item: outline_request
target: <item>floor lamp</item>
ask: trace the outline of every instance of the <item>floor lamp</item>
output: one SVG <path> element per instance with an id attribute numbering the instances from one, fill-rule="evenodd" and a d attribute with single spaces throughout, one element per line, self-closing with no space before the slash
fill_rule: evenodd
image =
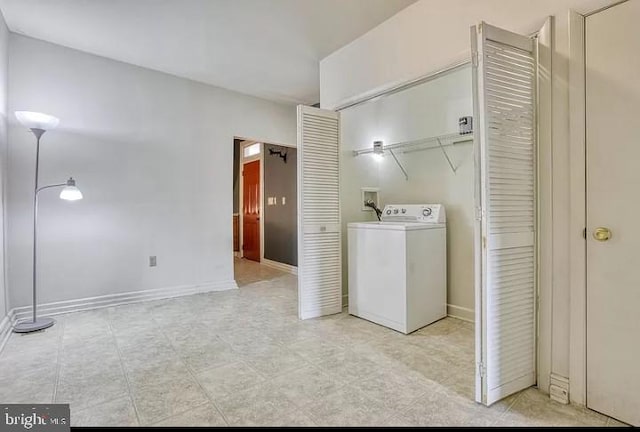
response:
<path id="1" fill-rule="evenodd" d="M 46 189 L 62 187 L 60 198 L 65 200 L 72 201 L 82 199 L 82 194 L 76 186 L 75 180 L 71 178 L 64 183 L 39 186 L 38 180 L 39 168 L 39 160 L 40 140 L 43 134 L 48 130 L 54 129 L 58 125 L 59 121 L 57 118 L 46 114 L 24 111 L 15 112 L 16 117 L 21 124 L 29 129 L 36 136 L 35 188 L 34 186 L 33 211 L 33 266 L 32 271 L 33 299 L 33 314 L 31 320 L 27 319 L 20 321 L 14 325 L 13 331 L 17 333 L 27 333 L 45 329 L 54 325 L 55 321 L 50 318 L 37 318 L 37 304 L 36 293 L 37 279 L 36 275 L 37 263 L 37 232 L 38 210 L 38 197 L 40 192 Z"/>

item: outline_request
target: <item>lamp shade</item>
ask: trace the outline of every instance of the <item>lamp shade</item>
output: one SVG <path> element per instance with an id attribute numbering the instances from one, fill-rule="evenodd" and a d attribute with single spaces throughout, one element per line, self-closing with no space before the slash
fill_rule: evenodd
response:
<path id="1" fill-rule="evenodd" d="M 16 117 L 21 124 L 26 127 L 30 129 L 34 129 L 49 130 L 54 129 L 59 123 L 59 119 L 53 116 L 47 114 L 35 112 L 25 111 L 16 111 L 15 113 Z"/>
<path id="2" fill-rule="evenodd" d="M 83 198 L 81 191 L 76 187 L 76 183 L 74 179 L 70 178 L 67 182 L 67 184 L 62 190 L 60 194 L 60 198 L 64 200 L 70 201 L 74 201 L 79 200 Z"/>
<path id="3" fill-rule="evenodd" d="M 74 201 L 79 200 L 83 198 L 83 196 L 81 192 L 77 187 L 73 186 L 67 186 L 65 187 L 64 187 L 60 194 L 60 198 L 64 200 L 70 201 Z"/>

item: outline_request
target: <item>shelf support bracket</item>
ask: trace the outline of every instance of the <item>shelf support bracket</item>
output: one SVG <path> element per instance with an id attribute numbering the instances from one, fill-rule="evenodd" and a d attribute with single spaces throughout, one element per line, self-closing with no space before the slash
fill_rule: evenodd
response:
<path id="1" fill-rule="evenodd" d="M 405 177 L 406 181 L 410 180 L 409 179 L 408 175 L 405 169 L 399 161 L 394 152 L 392 151 L 394 150 L 389 149 L 390 154 L 391 154 L 394 159 L 396 163 L 402 171 Z"/>
<path id="2" fill-rule="evenodd" d="M 436 138 L 439 146 L 443 153 L 448 163 L 454 174 L 456 174 L 457 169 L 456 168 L 453 164 L 442 143 L 440 137 Z"/>

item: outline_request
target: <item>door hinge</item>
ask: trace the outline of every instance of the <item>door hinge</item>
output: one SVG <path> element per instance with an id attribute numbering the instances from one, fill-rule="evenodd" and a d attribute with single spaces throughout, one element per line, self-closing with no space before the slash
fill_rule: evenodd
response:
<path id="1" fill-rule="evenodd" d="M 481 221 L 484 215 L 484 211 L 480 207 L 476 207 L 475 210 L 475 220 L 480 221 Z"/>
<path id="2" fill-rule="evenodd" d="M 471 54 L 471 59 L 473 68 L 474 67 L 478 67 L 478 53 L 477 51 L 473 51 Z"/>
<path id="3" fill-rule="evenodd" d="M 484 378 L 486 375 L 486 368 L 484 364 L 485 363 L 479 362 L 477 363 L 478 369 L 478 371 L 477 372 L 480 377 Z"/>
<path id="4" fill-rule="evenodd" d="M 582 234 L 584 239 L 586 240 L 587 236 L 587 233 L 586 226 L 583 230 Z"/>

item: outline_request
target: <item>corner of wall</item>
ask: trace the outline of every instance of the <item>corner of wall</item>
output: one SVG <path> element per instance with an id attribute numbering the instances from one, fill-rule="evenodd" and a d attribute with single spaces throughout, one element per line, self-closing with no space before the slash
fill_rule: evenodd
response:
<path id="1" fill-rule="evenodd" d="M 6 279 L 6 260 L 5 247 L 6 225 L 5 223 L 6 181 L 8 141 L 7 133 L 8 99 L 8 52 L 9 30 L 6 24 L 2 11 L 0 11 L 0 349 L 3 343 L 3 336 L 4 324 L 9 321 L 10 312 Z"/>

